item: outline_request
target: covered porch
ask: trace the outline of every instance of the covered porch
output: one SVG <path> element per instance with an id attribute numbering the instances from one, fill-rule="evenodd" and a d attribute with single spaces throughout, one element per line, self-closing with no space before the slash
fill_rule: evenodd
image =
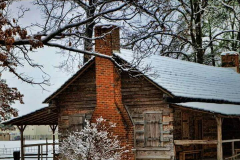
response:
<path id="1" fill-rule="evenodd" d="M 191 159 L 212 159 L 216 160 L 231 159 L 240 159 L 240 118 L 240 105 L 226 104 L 207 103 L 197 102 L 188 102 L 184 103 L 176 103 L 171 105 L 174 109 L 174 127 L 173 131 L 174 135 L 174 147 L 175 157 L 180 160 Z"/>
<path id="2" fill-rule="evenodd" d="M 58 115 L 57 108 L 55 107 L 45 107 L 40 109 L 20 117 L 15 118 L 11 120 L 3 122 L 4 125 L 8 125 L 17 126 L 20 132 L 20 139 L 21 147 L 20 154 L 21 160 L 23 160 L 27 157 L 32 156 L 36 156 L 36 158 L 41 159 L 44 157 L 48 158 L 46 154 L 47 153 L 42 152 L 45 150 L 42 148 L 46 148 L 47 151 L 49 145 L 51 145 L 53 149 L 52 151 L 53 157 L 55 156 L 56 152 L 56 145 L 58 145 L 58 143 L 56 143 L 55 137 L 56 131 L 58 124 Z M 45 142 L 47 143 L 35 144 L 25 144 L 24 137 L 24 131 L 28 125 L 49 125 L 51 129 L 53 142 L 51 143 Z M 25 153 L 25 149 L 29 147 L 37 147 L 38 149 L 37 153 L 27 154 Z"/>

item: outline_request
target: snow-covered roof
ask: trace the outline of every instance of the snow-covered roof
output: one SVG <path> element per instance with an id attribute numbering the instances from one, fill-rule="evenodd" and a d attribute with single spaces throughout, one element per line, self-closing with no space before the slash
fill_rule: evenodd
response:
<path id="1" fill-rule="evenodd" d="M 240 103 L 240 74 L 236 73 L 235 71 L 224 68 L 204 65 L 186 61 L 174 59 L 157 55 L 150 55 L 149 57 L 143 58 L 138 66 L 138 68 L 140 71 L 147 67 L 151 69 L 145 75 L 151 80 L 162 88 L 166 90 L 176 97 L 181 97 L 201 99 L 210 100 L 223 101 L 227 102 Z M 128 50 L 121 50 L 121 53 L 113 53 L 117 56 L 126 61 L 130 63 L 134 63 L 135 59 L 139 58 L 141 55 L 134 55 L 132 51 Z"/>
<path id="2" fill-rule="evenodd" d="M 227 52 L 222 52 L 221 54 L 222 56 L 227 55 L 239 55 L 239 53 L 235 51 L 225 51 Z"/>
<path id="3" fill-rule="evenodd" d="M 228 104 L 224 104 L 210 103 L 194 102 L 187 102 L 185 103 L 174 103 L 177 105 L 185 107 L 194 109 L 201 110 L 209 112 L 221 114 L 225 115 L 234 116 L 239 116 L 240 114 L 240 105 Z"/>

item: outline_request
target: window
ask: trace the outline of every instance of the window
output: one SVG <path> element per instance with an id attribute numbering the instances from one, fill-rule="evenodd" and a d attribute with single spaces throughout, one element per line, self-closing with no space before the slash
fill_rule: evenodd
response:
<path id="1" fill-rule="evenodd" d="M 147 112 L 145 113 L 144 114 L 144 138 L 145 142 L 144 143 L 146 147 L 156 147 L 163 146 L 163 134 L 162 117 L 162 112 Z"/>
<path id="2" fill-rule="evenodd" d="M 73 115 L 69 116 L 69 131 L 81 131 L 83 129 L 85 120 L 85 115 L 83 114 L 75 114 L 77 115 Z"/>

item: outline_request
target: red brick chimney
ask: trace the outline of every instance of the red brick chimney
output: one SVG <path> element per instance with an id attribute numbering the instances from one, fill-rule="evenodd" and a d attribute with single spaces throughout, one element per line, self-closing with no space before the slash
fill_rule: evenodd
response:
<path id="1" fill-rule="evenodd" d="M 222 63 L 222 67 L 232 68 L 233 69 L 239 73 L 239 53 L 238 53 L 234 51 L 228 51 L 230 52 L 225 52 L 221 54 Z"/>
<path id="2" fill-rule="evenodd" d="M 128 152 L 123 159 L 127 159 L 134 160 L 134 154 L 130 151 L 134 146 L 133 124 L 129 115 L 127 111 L 122 102 L 121 85 L 121 76 L 118 69 L 111 60 L 99 57 L 95 57 L 96 69 L 96 93 L 97 103 L 92 117 L 92 121 L 101 116 L 105 119 L 112 122 L 117 124 L 115 128 L 111 131 L 116 135 L 117 135 L 123 146 L 127 146 Z M 95 51 L 99 53 L 111 56 L 114 50 L 120 51 L 119 27 L 112 25 L 104 25 L 95 27 L 95 38 L 102 36 L 105 38 L 96 39 L 95 44 Z"/>

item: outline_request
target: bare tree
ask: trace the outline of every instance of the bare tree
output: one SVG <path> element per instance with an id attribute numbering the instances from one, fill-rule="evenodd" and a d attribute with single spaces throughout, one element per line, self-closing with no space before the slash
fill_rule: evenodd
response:
<path id="1" fill-rule="evenodd" d="M 240 36 L 239 29 L 239 0 L 225 1 L 227 0 L 163 0 L 159 1 L 139 0 L 72 0 L 35 0 L 33 5 L 36 5 L 41 9 L 43 18 L 41 22 L 23 28 L 19 23 L 19 18 L 23 18 L 26 11 L 26 9 L 21 8 L 19 17 L 9 19 L 9 12 L 8 7 L 12 1 L 0 0 L 0 46 L 1 50 L 0 55 L 0 59 L 2 71 L 9 71 L 25 82 L 39 85 L 48 84 L 48 78 L 43 77 L 42 81 L 38 82 L 23 73 L 19 73 L 17 68 L 26 62 L 31 66 L 42 70 L 42 66 L 29 57 L 29 53 L 45 46 L 57 48 L 67 56 L 67 60 L 62 63 L 60 67 L 69 67 L 69 63 L 78 62 L 82 59 L 80 55 L 84 54 L 85 63 L 91 56 L 97 56 L 109 59 L 118 65 L 112 57 L 95 52 L 93 49 L 95 39 L 105 37 L 93 37 L 93 29 L 95 25 L 109 23 L 120 24 L 122 31 L 122 47 L 146 54 L 151 53 L 179 58 L 197 62 L 215 65 L 215 59 L 216 53 L 225 50 L 237 50 L 239 45 Z M 222 18 L 220 13 L 227 13 L 227 19 Z M 38 32 L 32 32 L 33 27 Z M 220 44 L 223 49 L 219 48 Z"/>
<path id="2" fill-rule="evenodd" d="M 57 48 L 68 55 L 70 62 L 74 61 L 82 54 L 86 55 L 84 58 L 86 62 L 90 56 L 97 56 L 106 58 L 114 61 L 113 57 L 97 53 L 92 50 L 93 44 L 92 42 L 97 38 L 102 38 L 105 36 L 93 38 L 93 27 L 97 24 L 105 23 L 109 22 L 108 18 L 118 14 L 119 19 L 121 20 L 130 18 L 135 15 L 131 8 L 131 0 L 114 0 L 91 0 L 87 1 L 75 0 L 70 1 L 66 0 L 40 0 L 34 1 L 34 5 L 38 5 L 42 12 L 43 18 L 42 22 L 25 27 L 19 25 L 19 20 L 24 17 L 25 13 L 29 10 L 20 7 L 18 17 L 10 18 L 10 13 L 8 9 L 12 1 L 4 0 L 0 0 L 0 48 L 1 49 L 0 58 L 2 72 L 7 71 L 12 73 L 19 79 L 29 84 L 40 85 L 44 89 L 43 85 L 48 85 L 48 78 L 44 77 L 41 82 L 36 82 L 34 79 L 23 73 L 19 73 L 18 68 L 22 66 L 26 63 L 32 67 L 37 68 L 43 71 L 41 66 L 34 60 L 30 58 L 29 53 L 45 46 Z M 17 115 L 15 110 L 9 106 L 10 101 L 12 103 L 16 100 L 22 101 L 22 95 L 14 88 L 7 87 L 7 84 L 2 82 L 3 89 L 8 88 L 5 97 L 7 102 L 7 106 L 1 106 L 0 114 L 3 114 L 5 109 L 11 110 L 13 115 Z M 34 28 L 38 32 L 33 32 Z M 124 11 L 129 10 L 128 13 Z M 68 63 L 66 60 L 66 66 Z"/>
<path id="3" fill-rule="evenodd" d="M 0 40 L 4 42 L 4 46 L 0 46 L 1 51 L 0 54 L 0 61 L 1 71 L 0 76 L 3 71 L 7 70 L 15 75 L 20 79 L 21 79 L 26 82 L 33 83 L 34 83 L 32 80 L 17 73 L 15 69 L 19 64 L 21 65 L 17 59 L 17 56 L 12 49 L 13 49 L 12 43 L 14 42 L 14 37 L 16 36 L 20 36 L 18 37 L 23 38 L 26 34 L 25 30 L 24 30 L 19 27 L 13 27 L 11 24 L 9 19 L 4 14 L 4 10 L 5 10 L 7 6 L 7 2 L 1 1 L 0 4 Z M 17 110 L 11 107 L 11 105 L 16 101 L 20 101 L 18 102 L 23 103 L 22 99 L 23 95 L 16 89 L 18 88 L 13 88 L 8 86 L 5 80 L 1 79 L 0 80 L 0 121 L 5 120 L 18 115 Z M 15 19 L 12 19 L 13 23 L 15 23 Z"/>
<path id="4" fill-rule="evenodd" d="M 33 3 L 39 6 L 43 12 L 44 18 L 44 23 L 34 24 L 29 27 L 30 30 L 32 26 L 38 28 L 38 32 L 34 34 L 28 35 L 24 40 L 20 39 L 16 39 L 12 46 L 23 47 L 29 51 L 36 49 L 43 46 L 55 47 L 63 50 L 66 55 L 68 51 L 72 52 L 68 55 L 73 57 L 72 53 L 80 53 L 85 54 L 85 61 L 87 61 L 90 55 L 101 56 L 101 54 L 96 54 L 92 49 L 94 39 L 93 36 L 93 29 L 96 24 L 106 23 L 110 22 L 108 18 L 114 16 L 114 14 L 117 14 L 118 20 L 128 19 L 135 15 L 134 11 L 131 11 L 131 1 L 129 0 L 118 1 L 114 0 L 91 0 L 87 1 L 75 0 L 70 1 L 64 0 L 53 0 L 49 1 L 45 0 L 38 0 Z M 1 45 L 4 45 L 4 42 L 0 42 Z M 115 23 L 112 19 L 111 23 Z M 94 37 L 97 38 L 104 38 L 102 37 Z M 128 12 L 126 13 L 126 9 Z"/>
<path id="5" fill-rule="evenodd" d="M 238 23 L 233 23 L 228 21 L 223 23 L 226 27 L 227 22 L 231 23 L 233 27 L 229 29 L 223 26 L 208 26 L 209 31 L 206 31 L 206 24 L 211 24 L 210 20 L 216 18 L 220 14 L 215 14 L 211 17 L 212 14 L 221 8 L 229 10 L 229 15 L 233 15 L 233 18 L 237 21 L 238 13 L 232 5 L 238 3 L 227 3 L 222 0 L 214 1 L 206 0 L 180 0 L 168 1 L 170 0 L 157 1 L 139 0 L 141 1 L 125 0 L 90 0 L 86 1 L 78 0 L 73 0 L 69 1 L 65 0 L 38 0 L 33 3 L 39 6 L 44 14 L 44 23 L 34 24 L 30 26 L 22 31 L 25 35 L 22 37 L 16 37 L 11 41 L 12 52 L 15 51 L 32 66 L 41 68 L 41 66 L 34 63 L 28 56 L 28 52 L 44 46 L 55 47 L 61 49 L 64 54 L 68 55 L 68 60 L 71 62 L 79 58 L 79 53 L 85 54 L 84 58 L 86 62 L 91 55 L 99 56 L 113 60 L 112 57 L 93 52 L 93 41 L 97 38 L 104 38 L 98 37 L 93 38 L 93 29 L 95 25 L 103 23 L 114 23 L 119 22 L 123 24 L 123 28 L 125 47 L 132 48 L 136 51 L 145 53 L 149 51 L 163 55 L 174 56 L 177 58 L 183 58 L 200 63 L 204 63 L 204 57 L 211 47 L 211 55 L 214 55 L 214 47 L 219 44 L 219 41 L 233 41 L 237 42 L 234 46 L 239 43 L 236 36 L 231 39 L 222 39 L 228 33 L 238 34 Z M 31 27 L 37 27 L 39 32 L 28 34 Z M 6 40 L 2 39 L 0 43 L 2 47 L 8 47 Z M 19 28 L 16 20 L 14 24 L 9 21 L 9 23 L 12 27 Z M 33 81 L 22 77 L 18 75 L 22 80 L 33 83 Z M 15 55 L 13 57 L 16 61 L 20 59 Z M 61 66 L 68 65 L 68 61 L 66 61 Z M 214 56 L 212 58 L 212 64 L 214 64 Z"/>
<path id="6" fill-rule="evenodd" d="M 154 52 L 161 55 L 190 60 L 199 63 L 203 63 L 215 65 L 215 58 L 216 52 L 220 52 L 225 50 L 234 50 L 239 42 L 238 38 L 239 32 L 239 4 L 236 0 L 232 1 L 219 0 L 215 1 L 211 0 L 187 0 L 159 1 L 155 1 L 150 3 L 146 0 L 144 1 L 139 1 L 134 3 L 135 6 L 142 10 L 142 19 L 146 23 L 141 23 L 137 26 L 130 22 L 129 26 L 132 27 L 134 32 L 128 32 L 126 39 L 128 45 L 134 47 L 135 50 L 145 50 Z M 218 47 L 221 43 L 227 45 L 233 45 L 229 48 L 223 47 L 222 48 Z M 209 56 L 211 60 L 209 61 Z"/>

